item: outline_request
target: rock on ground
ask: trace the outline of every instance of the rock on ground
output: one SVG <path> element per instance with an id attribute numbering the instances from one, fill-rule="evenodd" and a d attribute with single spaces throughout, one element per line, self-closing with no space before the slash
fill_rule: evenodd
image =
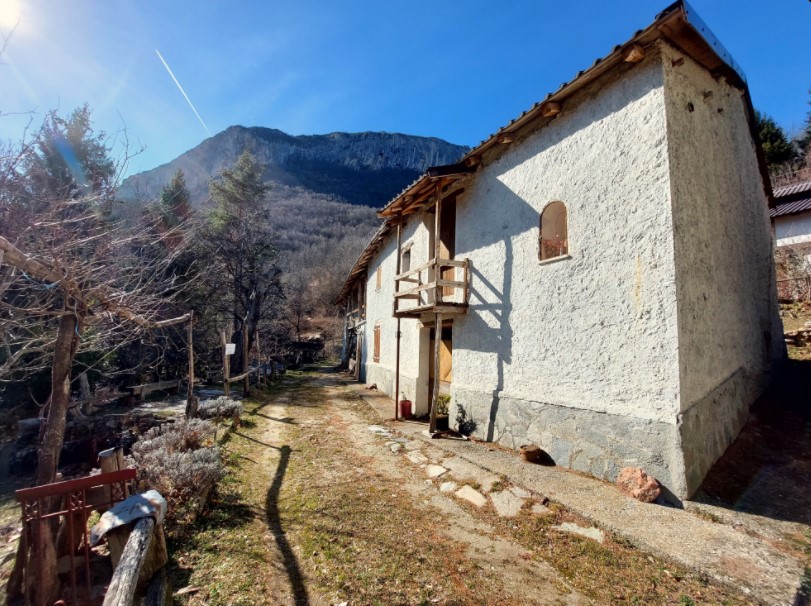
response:
<path id="1" fill-rule="evenodd" d="M 638 467 L 626 467 L 621 470 L 616 483 L 623 492 L 640 501 L 650 503 L 656 500 L 661 493 L 661 489 L 657 480 Z"/>
<path id="2" fill-rule="evenodd" d="M 448 481 L 441 484 L 439 490 L 443 493 L 449 493 L 454 492 L 457 488 L 457 484 L 452 481 Z"/>

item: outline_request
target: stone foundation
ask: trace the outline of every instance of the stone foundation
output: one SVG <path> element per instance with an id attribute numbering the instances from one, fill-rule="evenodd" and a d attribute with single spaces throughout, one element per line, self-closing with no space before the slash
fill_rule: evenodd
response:
<path id="1" fill-rule="evenodd" d="M 516 449 L 525 444 L 536 444 L 548 453 L 557 465 L 583 472 L 613 482 L 624 466 L 639 466 L 658 479 L 667 491 L 679 498 L 687 496 L 682 459 L 678 451 L 679 435 L 677 425 L 657 421 L 597 412 L 514 398 L 504 394 L 493 395 L 454 387 L 451 422 L 459 429 L 458 417 L 460 405 L 466 412 L 466 422 L 476 425 L 471 435 Z M 491 409 L 495 420 L 491 423 Z"/>

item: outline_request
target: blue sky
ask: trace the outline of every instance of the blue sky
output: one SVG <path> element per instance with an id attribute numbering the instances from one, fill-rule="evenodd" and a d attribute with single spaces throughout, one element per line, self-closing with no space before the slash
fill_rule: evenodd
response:
<path id="1" fill-rule="evenodd" d="M 92 107 L 96 128 L 118 134 L 125 126 L 131 147 L 144 145 L 147 149 L 129 162 L 128 174 L 168 162 L 208 136 L 157 56 L 159 50 L 213 134 L 234 124 L 274 127 L 293 134 L 378 130 L 439 137 L 458 144 L 474 145 L 653 20 L 669 2 L 571 0 L 567 2 L 494 0 L 381 2 L 339 1 L 176 2 L 148 0 L 0 0 L 0 32 L 6 33 L 18 15 L 19 23 L 0 62 L 0 113 L 34 112 L 33 121 L 38 124 L 46 110 L 58 107 L 64 114 L 86 101 Z M 692 0 L 692 5 L 746 72 L 755 105 L 790 131 L 800 129 L 811 106 L 811 3 L 807 0 Z M 0 140 L 18 139 L 31 115 L 0 115 Z"/>

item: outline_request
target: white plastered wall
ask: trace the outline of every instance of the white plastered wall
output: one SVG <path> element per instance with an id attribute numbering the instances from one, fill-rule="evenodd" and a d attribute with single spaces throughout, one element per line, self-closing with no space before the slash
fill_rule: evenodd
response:
<path id="1" fill-rule="evenodd" d="M 457 258 L 471 258 L 472 274 L 469 313 L 454 321 L 454 404 L 466 408 L 481 436 L 515 447 L 533 441 L 552 453 L 557 463 L 611 479 L 623 464 L 647 464 L 660 474 L 670 474 L 670 466 L 679 459 L 667 436 L 675 424 L 680 402 L 677 349 L 676 301 L 662 64 L 654 48 L 642 64 L 623 67 L 623 73 L 588 89 L 566 103 L 563 112 L 547 126 L 517 142 L 495 162 L 484 167 L 457 202 Z M 546 203 L 562 200 L 568 209 L 569 258 L 541 263 L 538 259 L 539 216 Z M 624 442 L 644 442 L 649 434 L 661 435 L 661 444 L 625 446 Z M 622 420 L 631 418 L 641 433 L 632 436 Z"/>
<path id="2" fill-rule="evenodd" d="M 376 384 L 378 389 L 390 396 L 394 397 L 396 359 L 396 341 L 397 319 L 393 317 L 394 281 L 397 264 L 397 248 L 396 229 L 391 234 L 379 252 L 370 260 L 366 287 L 367 305 L 367 322 L 364 329 L 364 342 L 363 361 L 367 384 Z M 400 392 L 413 402 L 417 415 L 428 412 L 427 391 L 427 367 L 420 373 L 420 347 L 426 350 L 427 344 L 421 341 L 421 328 L 417 319 L 401 318 Z M 411 215 L 406 219 L 402 235 L 402 248 L 411 247 L 411 266 L 416 267 L 428 262 L 428 232 L 423 215 Z M 380 359 L 378 363 L 373 362 L 374 330 L 375 325 L 381 325 Z M 376 289 L 376 271 L 378 266 L 382 266 L 382 282 L 380 290 Z"/>
<path id="3" fill-rule="evenodd" d="M 776 242 L 776 246 L 791 246 L 801 244 L 807 244 L 811 243 L 811 211 L 808 211 L 800 213 L 774 218 L 774 226 Z"/>
<path id="4" fill-rule="evenodd" d="M 663 51 L 677 278 L 681 398 L 680 433 L 684 452 L 688 494 L 695 490 L 713 463 L 737 435 L 747 418 L 749 407 L 767 385 L 775 364 L 784 354 L 781 325 L 777 311 L 772 245 L 767 202 L 746 115 L 746 106 L 742 91 L 715 77 L 679 51 L 665 44 Z"/>

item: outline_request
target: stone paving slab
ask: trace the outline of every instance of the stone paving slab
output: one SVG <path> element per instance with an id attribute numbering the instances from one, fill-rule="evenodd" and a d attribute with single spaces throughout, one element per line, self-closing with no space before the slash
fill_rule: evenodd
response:
<path id="1" fill-rule="evenodd" d="M 516 517 L 525 503 L 525 499 L 515 496 L 512 492 L 505 490 L 506 491 L 491 493 L 490 496 L 491 501 L 499 516 L 504 517 Z"/>
<path id="2" fill-rule="evenodd" d="M 480 508 L 487 504 L 487 498 L 469 485 L 465 485 L 453 494 L 459 498 L 465 500 Z"/>
<path id="3" fill-rule="evenodd" d="M 582 527 L 576 524 L 568 522 L 555 526 L 550 527 L 555 530 L 581 536 L 603 543 L 605 538 L 604 532 L 595 527 Z"/>
<path id="4" fill-rule="evenodd" d="M 484 492 L 489 492 L 494 484 L 500 480 L 499 476 L 484 471 L 478 466 L 460 457 L 451 457 L 442 459 L 442 465 L 447 468 L 456 479 L 463 481 L 468 480 L 477 482 Z"/>
<path id="5" fill-rule="evenodd" d="M 758 538 L 739 531 L 729 526 L 700 518 L 686 510 L 638 502 L 624 495 L 611 484 L 566 471 L 558 467 L 548 467 L 526 463 L 517 454 L 468 441 L 432 440 L 422 434 L 424 425 L 400 421 L 391 426 L 411 440 L 422 440 L 431 459 L 436 459 L 436 450 L 444 451 L 443 464 L 464 469 L 478 477 L 470 478 L 482 484 L 479 477 L 507 477 L 510 484 L 544 495 L 594 523 L 602 529 L 615 533 L 639 548 L 661 558 L 704 573 L 721 582 L 735 587 L 767 604 L 793 604 L 798 595 L 803 569 L 798 559 Z M 467 485 L 455 493 L 468 488 L 486 501 L 485 497 Z M 388 402 L 385 413 L 380 409 L 381 419 L 387 418 Z M 458 479 L 463 479 L 452 470 L 451 474 Z M 380 406 L 378 402 L 369 401 L 374 407 Z"/>
<path id="6" fill-rule="evenodd" d="M 429 478 L 436 478 L 441 476 L 449 470 L 442 466 L 438 465 L 428 465 L 426 468 L 426 473 Z"/>
<path id="7" fill-rule="evenodd" d="M 408 452 L 406 456 L 408 457 L 410 461 L 416 465 L 427 464 L 429 459 L 419 451 L 415 450 Z"/>

